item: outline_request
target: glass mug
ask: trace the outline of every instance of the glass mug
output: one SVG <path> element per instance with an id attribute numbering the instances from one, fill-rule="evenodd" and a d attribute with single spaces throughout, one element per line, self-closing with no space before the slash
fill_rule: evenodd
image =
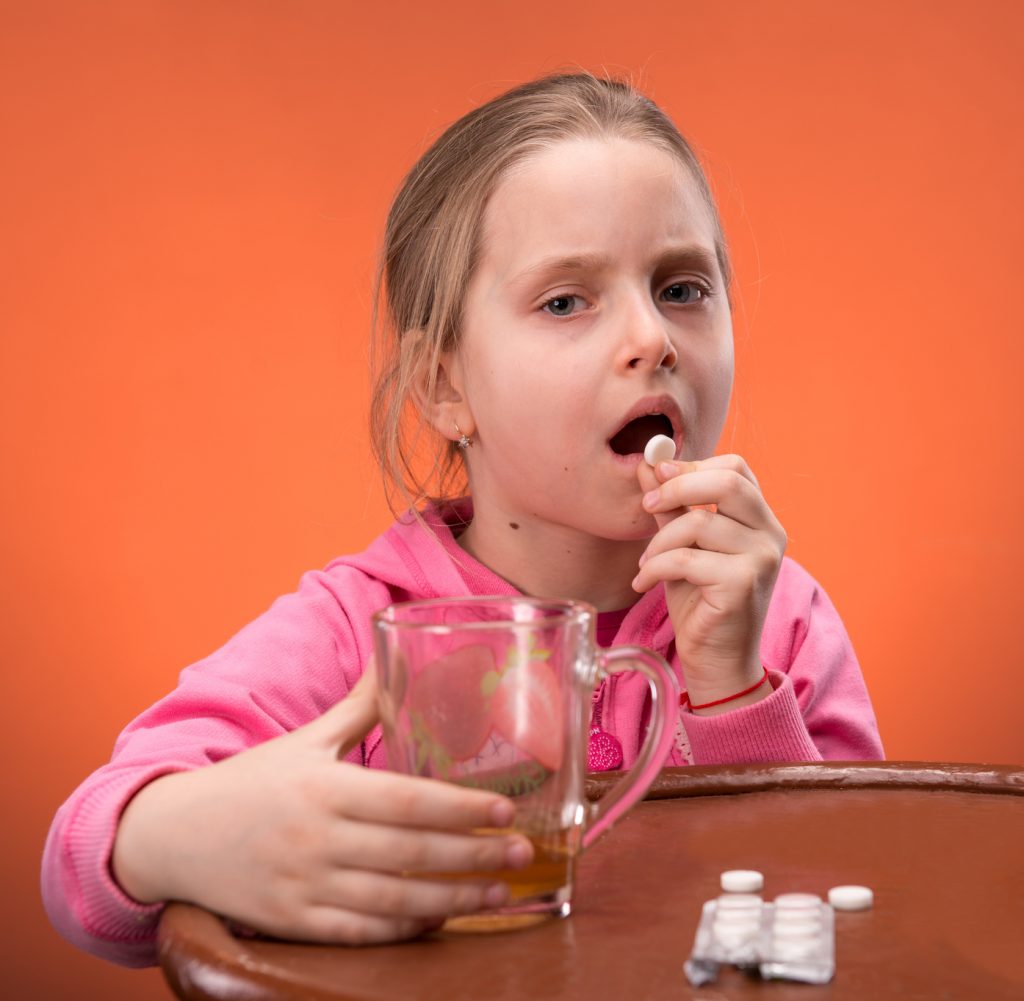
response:
<path id="1" fill-rule="evenodd" d="M 515 597 L 488 597 L 415 601 L 392 605 L 373 615 L 380 713 L 390 769 L 500 793 L 513 799 L 517 808 L 513 827 L 534 845 L 534 861 L 525 869 L 480 873 L 429 874 L 432 879 L 504 880 L 512 893 L 502 908 L 448 920 L 446 930 L 485 930 L 520 926 L 546 917 L 570 914 L 576 858 L 645 794 L 665 760 L 673 737 L 678 694 L 677 679 L 661 657 L 639 647 L 596 648 L 595 640 L 596 611 L 586 603 Z M 647 678 L 652 700 L 649 728 L 636 763 L 597 803 L 589 804 L 584 789 L 592 696 L 597 683 L 613 674 L 635 669 Z"/>

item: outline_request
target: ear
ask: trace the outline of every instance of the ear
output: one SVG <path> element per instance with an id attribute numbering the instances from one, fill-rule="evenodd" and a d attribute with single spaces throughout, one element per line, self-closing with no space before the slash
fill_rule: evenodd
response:
<path id="1" fill-rule="evenodd" d="M 464 378 L 461 357 L 457 351 L 441 352 L 435 360 L 430 351 L 426 349 L 416 369 L 411 385 L 411 394 L 418 408 L 428 423 L 447 440 L 457 440 L 461 432 L 471 438 L 475 430 L 475 424 L 464 390 Z M 412 352 L 423 347 L 422 340 L 424 335 L 419 331 L 410 331 L 403 340 Z"/>

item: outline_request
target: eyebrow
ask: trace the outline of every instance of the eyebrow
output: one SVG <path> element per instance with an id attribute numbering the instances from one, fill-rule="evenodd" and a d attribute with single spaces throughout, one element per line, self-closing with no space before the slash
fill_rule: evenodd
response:
<path id="1" fill-rule="evenodd" d="M 612 261 L 604 255 L 595 253 L 585 253 L 566 256 L 556 256 L 543 259 L 522 270 L 511 279 L 509 284 L 516 286 L 541 277 L 556 277 L 560 275 L 582 271 L 600 272 L 608 270 Z M 718 269 L 717 254 L 697 244 L 667 247 L 652 260 L 657 267 L 681 267 L 713 272 Z"/>

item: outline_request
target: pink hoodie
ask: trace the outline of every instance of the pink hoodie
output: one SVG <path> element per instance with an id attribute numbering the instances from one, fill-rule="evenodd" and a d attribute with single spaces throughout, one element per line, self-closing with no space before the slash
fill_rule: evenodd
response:
<path id="1" fill-rule="evenodd" d="M 339 558 L 322 570 L 303 575 L 297 592 L 282 597 L 218 651 L 183 671 L 177 688 L 129 724 L 117 740 L 111 762 L 91 775 L 60 808 L 49 831 L 42 866 L 42 898 L 53 925 L 73 944 L 102 957 L 131 967 L 156 964 L 155 933 L 162 905 L 142 905 L 129 898 L 113 880 L 109 864 L 118 818 L 135 791 L 162 774 L 210 764 L 305 724 L 342 699 L 358 679 L 372 651 L 371 614 L 392 602 L 423 598 L 518 594 L 512 586 L 459 549 L 449 526 L 469 516 L 467 503 L 428 513 L 434 536 L 409 517 L 396 523 L 361 554 Z M 666 764 L 877 759 L 883 754 L 869 698 L 846 631 L 823 589 L 800 567 L 787 557 L 775 585 L 760 649 L 775 691 L 757 704 L 708 718 L 681 711 L 676 743 Z M 601 695 L 602 727 L 621 741 L 625 768 L 635 761 L 643 734 L 647 684 L 641 676 L 629 674 L 611 678 Z M 661 586 L 644 595 L 626 614 L 614 644 L 640 644 L 661 653 L 680 672 L 663 592 Z M 387 766 L 379 726 L 346 759 L 379 769 Z"/>

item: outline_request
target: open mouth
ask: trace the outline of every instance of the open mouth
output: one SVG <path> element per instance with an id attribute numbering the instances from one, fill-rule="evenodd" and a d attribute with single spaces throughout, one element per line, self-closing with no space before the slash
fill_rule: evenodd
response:
<path id="1" fill-rule="evenodd" d="M 673 438 L 675 434 L 671 420 L 662 413 L 654 413 L 635 418 L 627 423 L 610 439 L 609 444 L 613 452 L 623 456 L 643 452 L 648 441 L 656 435 L 661 434 Z"/>

